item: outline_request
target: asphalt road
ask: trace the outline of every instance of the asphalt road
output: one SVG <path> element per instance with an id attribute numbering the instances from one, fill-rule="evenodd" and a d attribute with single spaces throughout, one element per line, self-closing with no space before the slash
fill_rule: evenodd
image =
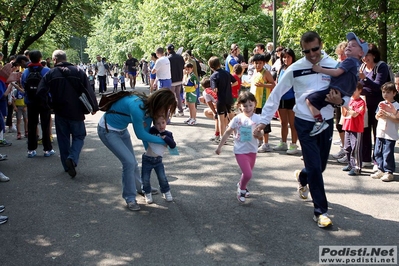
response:
<path id="1" fill-rule="evenodd" d="M 303 201 L 298 198 L 293 172 L 304 166 L 299 154 L 294 156 L 279 152 L 258 154 L 254 175 L 249 184 L 251 196 L 244 205 L 236 200 L 236 187 L 240 173 L 233 154 L 231 145 L 225 145 L 221 155 L 215 155 L 216 145 L 207 140 L 213 134 L 213 121 L 207 120 L 202 113 L 204 105 L 199 105 L 197 126 L 188 126 L 183 123 L 184 117 L 173 118 L 168 130 L 173 132 L 180 156 L 165 155 L 164 162 L 174 201 L 166 203 L 159 194 L 154 196 L 154 204 L 146 205 L 143 197 L 137 197 L 142 211 L 130 212 L 121 196 L 121 164 L 97 137 L 96 128 L 101 112 L 86 118 L 87 134 L 75 180 L 63 171 L 58 154 L 46 159 L 39 147 L 36 158 L 27 159 L 25 140 L 16 140 L 15 134 L 6 133 L 6 139 L 13 142 L 13 146 L 0 148 L 0 153 L 8 154 L 9 160 L 0 162 L 0 170 L 10 177 L 10 182 L 0 184 L 0 204 L 6 205 L 6 210 L 1 214 L 9 216 L 9 221 L 0 226 L 0 265 L 38 265 L 319 265 L 319 246 L 339 245 L 398 245 L 399 233 L 399 178 L 396 173 L 394 182 L 387 183 L 369 178 L 372 169 L 364 169 L 362 176 L 351 177 L 340 169 L 344 166 L 331 159 L 324 174 L 324 178 L 333 226 L 328 229 L 319 229 L 312 219 L 313 211 L 311 200 Z M 270 143 L 275 146 L 279 143 L 280 126 L 278 121 L 273 121 Z M 130 128 L 137 159 L 140 163 L 144 149 Z M 157 180 L 153 173 L 152 184 L 157 187 Z M 333 145 L 331 153 L 337 152 L 339 147 Z M 56 141 L 53 148 L 58 152 Z M 338 137 L 335 131 L 334 140 Z"/>

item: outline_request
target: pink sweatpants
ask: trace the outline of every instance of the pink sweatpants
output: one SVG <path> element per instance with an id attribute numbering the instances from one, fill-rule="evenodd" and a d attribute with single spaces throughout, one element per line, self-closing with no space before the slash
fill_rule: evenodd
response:
<path id="1" fill-rule="evenodd" d="M 245 190 L 249 181 L 252 177 L 252 171 L 254 167 L 256 159 L 256 153 L 249 153 L 247 154 L 235 154 L 236 160 L 242 172 L 242 174 L 240 180 L 240 188 L 241 190 Z"/>

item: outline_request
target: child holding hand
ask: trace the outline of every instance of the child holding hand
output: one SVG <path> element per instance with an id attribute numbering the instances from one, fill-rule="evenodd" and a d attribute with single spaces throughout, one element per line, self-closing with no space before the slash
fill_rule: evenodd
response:
<path id="1" fill-rule="evenodd" d="M 254 130 L 260 119 L 260 115 L 255 114 L 256 104 L 256 98 L 251 92 L 245 91 L 240 94 L 237 100 L 237 107 L 241 109 L 241 113 L 234 117 L 230 122 L 215 152 L 215 153 L 219 155 L 223 146 L 230 135 L 233 133 L 234 143 L 234 147 L 233 151 L 237 162 L 242 172 L 241 178 L 237 186 L 237 198 L 239 202 L 244 203 L 246 198 L 249 197 L 249 192 L 247 188 L 248 183 L 252 177 L 252 171 L 255 164 L 258 146 L 258 140 L 253 135 Z M 262 138 L 263 134 L 262 132 L 258 132 L 258 138 Z"/>

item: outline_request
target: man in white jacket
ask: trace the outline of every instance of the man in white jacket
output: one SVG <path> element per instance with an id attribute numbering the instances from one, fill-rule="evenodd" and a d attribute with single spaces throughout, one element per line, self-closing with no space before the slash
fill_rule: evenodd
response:
<path id="1" fill-rule="evenodd" d="M 295 171 L 295 176 L 298 182 L 298 190 L 300 198 L 307 199 L 310 190 L 314 206 L 314 215 L 313 219 L 317 222 L 319 227 L 328 227 L 333 224 L 327 213 L 328 209 L 328 205 L 325 191 L 322 173 L 326 167 L 330 150 L 333 131 L 333 113 L 334 109 L 332 105 L 328 105 L 320 110 L 322 115 L 330 126 L 324 131 L 318 135 L 312 137 L 308 135 L 313 128 L 315 121 L 306 103 L 306 98 L 310 93 L 328 88 L 331 77 L 327 75 L 314 72 L 312 69 L 313 64 L 318 64 L 323 67 L 330 68 L 335 68 L 337 64 L 335 60 L 329 57 L 322 49 L 322 44 L 320 36 L 315 32 L 309 31 L 302 35 L 301 42 L 302 50 L 304 57 L 293 64 L 287 69 L 277 85 L 273 90 L 263 108 L 261 116 L 261 123 L 255 130 L 254 135 L 268 124 L 269 124 L 275 112 L 278 108 L 281 97 L 292 87 L 294 88 L 296 104 L 293 109 L 295 113 L 295 126 L 301 146 L 305 167 L 304 169 Z M 349 97 L 341 98 L 340 92 L 332 90 L 325 100 L 336 106 L 341 106 L 349 103 Z"/>

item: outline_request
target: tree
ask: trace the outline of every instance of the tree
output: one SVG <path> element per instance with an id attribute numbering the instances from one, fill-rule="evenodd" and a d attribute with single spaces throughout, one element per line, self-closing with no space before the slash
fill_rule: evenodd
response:
<path id="1" fill-rule="evenodd" d="M 283 26 L 280 29 L 280 40 L 287 45 L 300 51 L 299 43 L 300 37 L 305 31 L 314 30 L 320 34 L 323 40 L 324 47 L 328 53 L 333 53 L 337 44 L 345 39 L 346 33 L 353 31 L 361 38 L 370 43 L 376 43 L 380 50 L 382 59 L 398 68 L 399 65 L 394 61 L 399 54 L 397 50 L 397 37 L 399 33 L 399 29 L 394 26 L 399 17 L 399 2 L 395 1 L 381 1 L 373 0 L 353 1 L 349 2 L 345 0 L 324 1 L 304 0 L 295 0 L 290 1 L 282 16 L 282 22 Z"/>
<path id="2" fill-rule="evenodd" d="M 47 33 L 57 40 L 58 43 L 68 43 L 69 36 L 74 35 L 84 35 L 89 33 L 91 28 L 90 19 L 99 12 L 98 7 L 107 0 L 56 0 L 52 1 L 44 0 L 8 0 L 3 2 L 0 11 L 0 36 L 3 40 L 1 45 L 1 49 L 6 58 L 10 54 L 21 53 L 37 41 Z"/>

